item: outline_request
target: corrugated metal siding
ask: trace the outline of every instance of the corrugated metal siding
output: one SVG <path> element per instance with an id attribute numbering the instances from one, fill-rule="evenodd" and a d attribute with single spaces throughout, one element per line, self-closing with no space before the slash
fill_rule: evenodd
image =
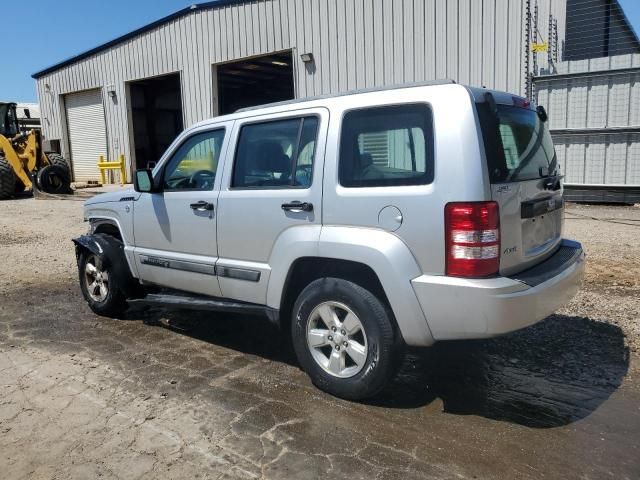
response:
<path id="1" fill-rule="evenodd" d="M 549 125 L 553 136 L 560 165 L 566 176 L 565 182 L 569 184 L 586 185 L 611 185 L 640 187 L 640 97 L 640 54 L 565 62 L 556 65 L 558 74 L 536 78 L 537 103 L 546 107 L 549 114 Z"/>
<path id="2" fill-rule="evenodd" d="M 65 103 L 69 133 L 70 156 L 74 181 L 98 180 L 100 176 L 97 166 L 98 160 L 101 155 L 107 159 L 107 148 L 104 110 L 101 90 L 96 89 L 65 95 Z"/>
<path id="3" fill-rule="evenodd" d="M 46 137 L 64 139 L 62 95 L 84 89 L 101 88 L 112 85 L 117 95 L 105 101 L 109 157 L 122 153 L 130 160 L 130 150 L 125 82 L 175 72 L 181 73 L 184 124 L 188 126 L 214 114 L 212 64 L 289 49 L 294 49 L 294 71 L 297 97 L 338 92 L 351 89 L 449 77 L 462 82 L 520 93 L 524 93 L 525 35 L 526 0 L 272 0 L 257 0 L 240 4 L 194 11 L 117 45 L 39 78 L 37 83 L 39 99 L 43 110 L 43 126 Z M 541 17 L 551 11 L 563 11 L 565 2 L 561 0 L 540 0 Z M 306 52 L 314 53 L 316 69 L 307 69 L 298 56 Z"/>
<path id="4" fill-rule="evenodd" d="M 562 170 L 565 175 L 565 183 L 572 185 L 602 185 L 640 187 L 640 133 L 623 133 L 608 135 L 554 135 L 554 141 L 559 162 Z"/>

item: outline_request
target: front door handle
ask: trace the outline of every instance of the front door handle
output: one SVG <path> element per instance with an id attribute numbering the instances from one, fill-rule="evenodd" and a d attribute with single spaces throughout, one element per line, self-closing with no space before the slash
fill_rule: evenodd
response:
<path id="1" fill-rule="evenodd" d="M 215 206 L 211 203 L 204 201 L 200 201 L 195 203 L 190 204 L 190 208 L 194 210 L 203 211 L 213 211 L 214 207 Z"/>
<path id="2" fill-rule="evenodd" d="M 313 204 L 308 202 L 292 201 L 293 202 L 281 204 L 281 208 L 286 211 L 299 212 L 306 211 L 304 212 L 309 212 L 313 211 Z"/>

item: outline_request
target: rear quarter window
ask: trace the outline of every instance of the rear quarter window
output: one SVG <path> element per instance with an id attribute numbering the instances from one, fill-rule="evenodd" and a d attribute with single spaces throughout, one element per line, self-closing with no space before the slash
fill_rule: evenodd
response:
<path id="1" fill-rule="evenodd" d="M 361 109 L 347 112 L 343 118 L 340 146 L 339 173 L 340 184 L 345 187 L 395 186 L 402 185 L 420 185 L 432 183 L 434 172 L 432 121 L 432 112 L 427 104 L 409 104 Z"/>

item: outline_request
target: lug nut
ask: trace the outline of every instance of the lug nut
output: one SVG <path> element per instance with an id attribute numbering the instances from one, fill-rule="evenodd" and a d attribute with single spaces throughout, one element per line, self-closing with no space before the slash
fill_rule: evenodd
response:
<path id="1" fill-rule="evenodd" d="M 345 341 L 344 340 L 343 344 L 346 348 L 348 345 L 349 344 Z"/>
<path id="2" fill-rule="evenodd" d="M 340 346 L 338 345 L 336 345 L 335 348 L 338 352 L 340 350 Z"/>
<path id="3" fill-rule="evenodd" d="M 337 332 L 335 331 L 337 330 L 335 326 L 331 327 L 331 329 L 333 332 Z"/>
<path id="4" fill-rule="evenodd" d="M 329 341 L 333 341 L 333 336 L 329 335 L 328 338 Z"/>
<path id="5" fill-rule="evenodd" d="M 341 330 L 341 334 L 344 335 L 346 335 L 346 331 L 345 330 Z"/>

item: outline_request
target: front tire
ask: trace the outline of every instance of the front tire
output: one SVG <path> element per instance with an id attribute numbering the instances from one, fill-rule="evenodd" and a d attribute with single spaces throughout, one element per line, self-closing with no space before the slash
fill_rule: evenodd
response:
<path id="1" fill-rule="evenodd" d="M 78 259 L 79 278 L 82 293 L 92 311 L 98 315 L 112 317 L 120 316 L 128 307 L 122 284 L 118 285 L 118 275 L 114 274 L 113 265 L 116 260 L 107 256 L 105 251 L 100 255 L 83 249 Z M 120 242 L 114 238 L 109 238 L 110 242 Z"/>
<path id="2" fill-rule="evenodd" d="M 378 393 L 396 373 L 400 351 L 400 343 L 393 327 L 392 314 L 387 306 L 368 290 L 352 282 L 336 278 L 322 278 L 311 283 L 300 294 L 293 308 L 293 344 L 299 363 L 317 387 L 335 396 L 351 400 L 365 399 Z"/>

